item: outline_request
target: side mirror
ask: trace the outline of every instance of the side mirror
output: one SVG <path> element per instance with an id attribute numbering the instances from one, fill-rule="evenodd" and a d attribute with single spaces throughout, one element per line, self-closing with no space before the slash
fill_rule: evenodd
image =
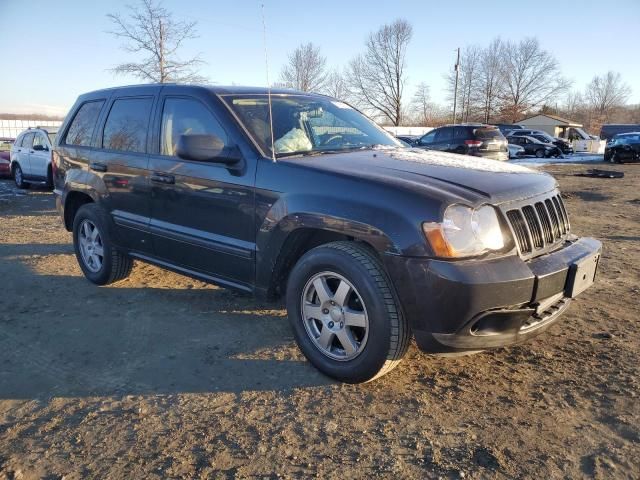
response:
<path id="1" fill-rule="evenodd" d="M 181 158 L 188 160 L 207 162 L 220 163 L 228 165 L 232 165 L 240 161 L 241 157 L 237 148 L 225 146 L 224 142 L 218 137 L 214 135 L 198 134 L 188 134 L 184 135 L 180 135 L 176 149 L 176 155 Z"/>
<path id="2" fill-rule="evenodd" d="M 35 151 L 45 151 L 49 149 L 46 146 L 42 145 L 35 145 L 31 148 Z"/>

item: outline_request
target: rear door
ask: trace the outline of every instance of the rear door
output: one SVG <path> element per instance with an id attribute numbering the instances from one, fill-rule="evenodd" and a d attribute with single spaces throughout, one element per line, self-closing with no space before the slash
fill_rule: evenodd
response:
<path id="1" fill-rule="evenodd" d="M 181 134 L 215 134 L 228 146 L 232 143 L 227 129 L 221 121 L 221 107 L 200 91 L 169 88 L 161 97 L 154 129 L 159 134 L 158 149 L 150 158 L 152 200 L 151 227 L 155 256 L 186 270 L 206 275 L 221 283 L 249 290 L 254 280 L 255 235 L 254 226 L 254 197 L 255 163 L 241 170 L 232 170 L 222 164 L 184 160 L 176 156 L 176 144 Z M 184 95 L 179 92 L 191 92 Z"/>
<path id="2" fill-rule="evenodd" d="M 108 194 L 105 198 L 105 203 L 114 220 L 120 245 L 126 249 L 148 253 L 152 251 L 151 239 L 148 229 L 150 218 L 150 196 L 147 145 L 149 137 L 148 133 L 153 107 L 157 97 L 157 88 L 150 87 L 147 94 L 131 96 L 114 94 L 107 108 L 107 114 L 99 133 L 98 148 L 88 164 L 92 174 L 101 177 Z"/>
<path id="3" fill-rule="evenodd" d="M 34 133 L 33 145 L 30 150 L 29 159 L 31 174 L 34 178 L 45 179 L 47 178 L 47 170 L 51 155 L 46 137 L 44 133 L 39 131 Z"/>
<path id="4" fill-rule="evenodd" d="M 443 127 L 437 131 L 436 135 L 434 140 L 433 149 L 442 151 L 446 151 L 451 152 L 455 151 L 453 140 L 454 128 L 452 127 Z"/>

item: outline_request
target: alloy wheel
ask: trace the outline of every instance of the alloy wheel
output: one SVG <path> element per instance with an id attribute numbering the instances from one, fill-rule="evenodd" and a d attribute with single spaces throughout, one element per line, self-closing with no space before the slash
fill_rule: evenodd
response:
<path id="1" fill-rule="evenodd" d="M 301 312 L 306 332 L 316 348 L 326 356 L 334 360 L 345 361 L 352 360 L 362 352 L 367 342 L 369 330 L 369 320 L 365 306 L 361 296 L 352 284 L 344 277 L 334 272 L 326 271 L 315 275 L 308 281 L 303 290 L 301 301 Z"/>
<path id="2" fill-rule="evenodd" d="M 96 273 L 101 270 L 104 260 L 104 248 L 101 235 L 97 227 L 92 221 L 85 219 L 80 225 L 78 233 L 78 240 L 82 259 L 84 264 L 91 272 Z"/>

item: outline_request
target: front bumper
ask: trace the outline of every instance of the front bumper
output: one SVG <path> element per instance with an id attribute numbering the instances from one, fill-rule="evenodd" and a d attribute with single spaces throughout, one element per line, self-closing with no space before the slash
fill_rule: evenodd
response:
<path id="1" fill-rule="evenodd" d="M 602 243 L 592 238 L 583 238 L 567 242 L 562 249 L 525 261 L 516 256 L 499 258 L 462 261 L 447 261 L 387 255 L 385 265 L 394 284 L 405 315 L 409 322 L 418 346 L 425 351 L 439 353 L 474 351 L 520 343 L 541 333 L 554 323 L 568 306 L 572 296 L 572 269 L 583 260 L 591 258 L 597 263 Z"/>

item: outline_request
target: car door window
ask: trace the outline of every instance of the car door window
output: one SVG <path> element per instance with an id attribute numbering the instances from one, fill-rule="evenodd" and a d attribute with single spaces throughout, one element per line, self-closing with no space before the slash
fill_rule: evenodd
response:
<path id="1" fill-rule="evenodd" d="M 453 136 L 453 128 L 451 127 L 446 127 L 439 130 L 438 131 L 435 137 L 435 142 L 440 143 L 444 143 L 449 142 L 452 140 Z"/>
<path id="2" fill-rule="evenodd" d="M 142 98 L 127 98 L 115 100 L 111 108 L 104 127 L 102 144 L 103 148 L 112 150 L 143 153 L 146 149 L 147 135 L 149 119 L 153 101 L 153 97 L 146 97 Z"/>
<path id="3" fill-rule="evenodd" d="M 437 134 L 437 130 L 433 130 L 420 138 L 419 143 L 419 144 L 423 145 L 427 145 L 433 143 L 434 141 L 435 135 Z"/>
<path id="4" fill-rule="evenodd" d="M 221 139 L 226 146 L 228 144 L 227 135 L 220 123 L 210 111 L 199 101 L 195 99 L 185 98 L 172 98 L 170 97 L 165 100 L 163 108 L 160 139 L 161 143 L 160 148 L 161 155 L 175 156 L 176 146 L 181 135 L 198 134 L 214 135 Z"/>
<path id="5" fill-rule="evenodd" d="M 34 134 L 32 133 L 28 133 L 24 135 L 21 143 L 21 147 L 27 148 L 31 148 L 32 147 Z"/>
<path id="6" fill-rule="evenodd" d="M 83 104 L 78 110 L 67 132 L 64 144 L 78 146 L 90 146 L 93 134 L 99 114 L 105 101 L 91 101 Z"/>
<path id="7" fill-rule="evenodd" d="M 468 130 L 466 127 L 454 127 L 454 139 L 458 142 L 456 143 L 463 141 L 471 137 L 470 136 Z"/>
<path id="8" fill-rule="evenodd" d="M 46 140 L 42 134 L 38 133 L 37 132 L 34 136 L 33 143 L 33 147 L 40 146 L 45 147 L 48 145 L 47 144 Z"/>

